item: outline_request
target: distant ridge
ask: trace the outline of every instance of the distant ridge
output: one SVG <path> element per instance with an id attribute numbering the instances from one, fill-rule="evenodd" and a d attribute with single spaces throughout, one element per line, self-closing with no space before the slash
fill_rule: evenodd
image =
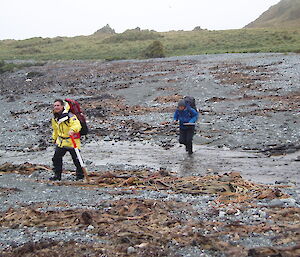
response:
<path id="1" fill-rule="evenodd" d="M 281 28 L 300 27 L 300 0 L 281 0 L 279 3 L 271 7 L 265 12 L 257 19 L 244 27 L 246 28 Z"/>

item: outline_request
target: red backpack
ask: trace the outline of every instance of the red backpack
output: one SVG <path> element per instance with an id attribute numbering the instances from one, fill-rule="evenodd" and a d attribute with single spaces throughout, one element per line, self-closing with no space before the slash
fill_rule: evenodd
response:
<path id="1" fill-rule="evenodd" d="M 69 111 L 75 115 L 77 115 L 76 116 L 80 122 L 81 126 L 82 127 L 80 131 L 80 135 L 87 135 L 88 133 L 88 129 L 85 116 L 82 111 L 80 105 L 77 101 L 72 99 L 66 98 L 65 101 L 69 104 L 70 108 L 70 110 Z"/>

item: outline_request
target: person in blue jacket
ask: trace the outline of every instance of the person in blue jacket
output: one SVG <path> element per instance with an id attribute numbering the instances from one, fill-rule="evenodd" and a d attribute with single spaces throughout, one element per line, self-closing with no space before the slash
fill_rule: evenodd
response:
<path id="1" fill-rule="evenodd" d="M 180 100 L 178 103 L 178 107 L 174 114 L 174 122 L 177 123 L 179 122 L 180 131 L 179 142 L 180 144 L 184 144 L 189 155 L 193 154 L 193 147 L 192 143 L 195 130 L 195 122 L 197 121 L 198 117 L 198 112 L 187 104 L 185 100 Z"/>

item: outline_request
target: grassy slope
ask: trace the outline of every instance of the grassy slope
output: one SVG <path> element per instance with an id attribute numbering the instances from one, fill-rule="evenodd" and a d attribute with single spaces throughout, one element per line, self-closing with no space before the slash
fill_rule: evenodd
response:
<path id="1" fill-rule="evenodd" d="M 212 53 L 243 52 L 298 52 L 300 49 L 300 29 L 248 29 L 217 31 L 183 31 L 159 33 L 162 37 L 158 38 L 164 45 L 166 56 L 189 55 Z M 46 60 L 69 59 L 105 59 L 109 60 L 116 59 L 134 59 L 143 58 L 143 51 L 154 39 L 140 40 L 129 40 L 125 39 L 118 42 L 110 42 L 109 38 L 113 35 L 98 35 L 96 36 L 85 36 L 70 38 L 34 38 L 20 41 L 14 40 L 8 40 L 0 41 L 0 59 L 27 59 Z"/>
<path id="2" fill-rule="evenodd" d="M 256 20 L 246 26 L 246 28 L 265 28 L 267 27 L 280 28 L 300 27 L 300 0 L 281 0 L 279 3 L 271 7 L 265 12 Z"/>

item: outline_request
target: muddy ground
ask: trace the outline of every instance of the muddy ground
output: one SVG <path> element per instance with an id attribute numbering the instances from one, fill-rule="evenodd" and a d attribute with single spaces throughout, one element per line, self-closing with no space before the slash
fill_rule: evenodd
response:
<path id="1" fill-rule="evenodd" d="M 299 228 L 300 139 L 300 55 L 266 54 L 229 54 L 225 55 L 210 55 L 149 60 L 108 62 L 94 61 L 73 61 L 49 62 L 42 66 L 29 67 L 0 75 L 0 106 L 1 118 L 0 163 L 23 164 L 27 162 L 50 167 L 53 150 L 50 138 L 51 103 L 54 99 L 69 97 L 79 100 L 86 112 L 91 133 L 84 141 L 82 153 L 91 174 L 104 174 L 108 172 L 127 172 L 134 178 L 138 172 L 147 171 L 149 176 L 160 170 L 170 172 L 174 178 L 189 177 L 221 176 L 225 173 L 238 172 L 250 183 L 262 183 L 281 187 L 282 194 L 261 199 L 254 195 L 251 209 L 244 208 L 248 199 L 241 200 L 231 213 L 222 205 L 211 215 L 212 204 L 220 197 L 219 192 L 202 193 L 180 192 L 172 193 L 166 188 L 158 192 L 156 186 L 149 188 L 137 188 L 137 184 L 130 182 L 130 192 L 124 189 L 125 184 L 113 184 L 113 189 L 107 187 L 107 183 L 90 186 L 89 190 L 73 181 L 73 173 L 65 172 L 62 184 L 52 185 L 46 181 L 52 172 L 44 169 L 37 169 L 25 174 L 20 171 L 3 169 L 1 175 L 1 232 L 0 246 L 5 256 L 37 254 L 51 256 L 61 249 L 62 253 L 76 248 L 76 254 L 84 256 L 243 256 L 269 256 L 271 252 L 285 256 L 298 256 L 299 230 L 287 227 L 287 222 Z M 119 232 L 112 230 L 109 238 L 99 233 L 100 227 L 105 230 L 103 225 L 115 222 L 116 217 L 104 222 L 97 221 L 88 229 L 89 224 L 75 221 L 67 228 L 58 223 L 52 229 L 38 223 L 18 225 L 5 222 L 4 218 L 23 208 L 25 212 L 29 210 L 39 212 L 41 208 L 47 213 L 58 206 L 64 211 L 73 210 L 69 219 L 73 219 L 90 209 L 99 210 L 100 214 L 90 213 L 96 221 L 99 214 L 103 218 L 103 207 L 99 202 L 112 208 L 120 208 L 120 204 L 139 206 L 143 209 L 158 205 L 158 209 L 153 208 L 154 213 L 162 214 L 162 209 L 166 209 L 165 219 L 174 219 L 174 209 L 190 210 L 178 217 L 180 230 L 171 232 L 188 238 L 185 242 L 171 235 L 161 244 L 159 236 L 139 231 L 134 233 L 146 235 L 137 238 L 129 233 L 119 242 Z M 195 137 L 195 155 L 189 158 L 177 142 L 178 129 L 170 124 L 176 103 L 183 95 L 191 95 L 196 98 L 200 116 Z M 234 222 L 244 226 L 275 223 L 284 230 L 268 229 L 263 231 L 231 229 L 228 238 L 215 232 Z M 279 212 L 289 211 L 296 214 L 281 224 L 267 219 Z M 190 223 L 207 218 L 206 222 L 218 222 L 214 229 Z M 152 216 L 143 225 L 161 229 Z M 73 169 L 70 158 L 66 158 L 65 169 Z M 193 244 L 187 244 L 189 236 L 194 237 L 198 235 Z M 129 216 L 140 217 L 144 212 L 132 214 L 135 206 Z M 285 235 L 280 239 L 274 239 L 278 233 Z M 90 245 L 90 253 L 85 249 L 85 245 Z M 141 227 L 141 223 L 128 225 Z M 235 189 L 229 193 L 239 194 Z M 120 199 L 128 202 L 119 204 Z M 253 214 L 258 219 L 253 222 Z M 114 250 L 113 245 L 121 245 Z M 114 215 L 121 216 L 116 210 Z M 219 243 L 215 246 L 211 240 Z M 297 231 L 289 234 L 288 230 Z M 136 203 L 134 199 L 143 201 Z M 166 225 L 164 229 L 173 227 Z"/>

